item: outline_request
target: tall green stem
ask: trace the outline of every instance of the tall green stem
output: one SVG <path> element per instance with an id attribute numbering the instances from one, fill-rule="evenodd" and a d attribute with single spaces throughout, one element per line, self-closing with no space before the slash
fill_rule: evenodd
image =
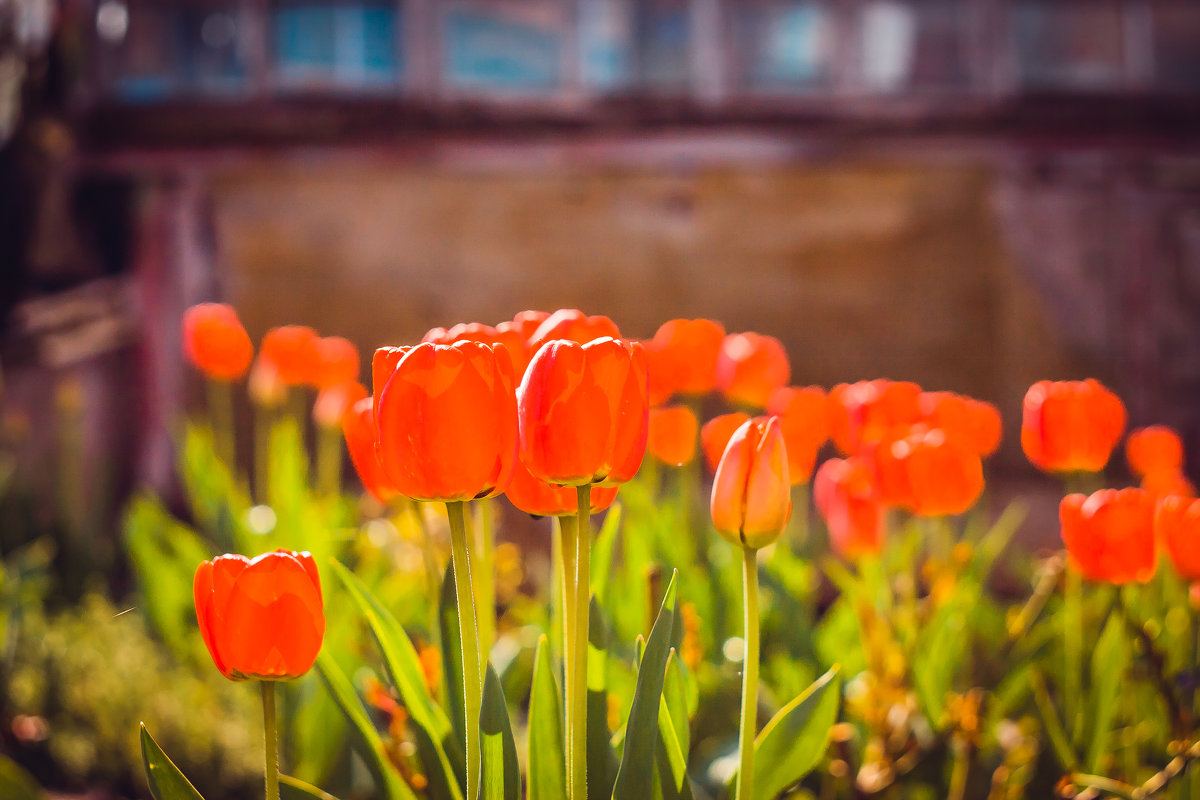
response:
<path id="1" fill-rule="evenodd" d="M 743 675 L 739 737 L 740 763 L 737 777 L 735 799 L 740 800 L 753 800 L 754 742 L 756 727 L 757 695 L 759 648 L 759 631 L 757 550 L 749 547 L 742 547 L 742 564 L 744 600 L 744 638 Z"/>
<path id="2" fill-rule="evenodd" d="M 271 450 L 270 446 L 272 429 L 277 418 L 277 409 L 257 402 L 254 407 L 254 479 L 253 483 L 257 502 L 266 503 L 269 497 Z"/>
<path id="3" fill-rule="evenodd" d="M 569 800 L 586 800 L 587 793 L 586 734 L 588 648 L 590 615 L 590 483 L 577 488 L 577 512 L 573 608 L 571 612 L 575 617 L 569 664 L 573 678 L 569 683 L 568 705 L 572 707 L 572 728 L 568 760 Z"/>
<path id="4" fill-rule="evenodd" d="M 574 667 L 575 632 L 576 628 L 575 600 L 577 533 L 577 518 L 570 516 L 557 517 L 559 534 L 559 583 L 557 590 L 559 611 L 561 622 L 565 682 L 564 725 L 567 785 L 571 787 L 574 764 L 573 753 L 575 707 L 570 701 L 574 696 L 573 686 L 577 677 Z"/>
<path id="5" fill-rule="evenodd" d="M 1082 626 L 1083 606 L 1083 592 L 1081 575 L 1073 565 L 1068 564 L 1064 574 L 1063 650 L 1065 662 L 1064 669 L 1064 696 L 1065 722 L 1072 739 L 1077 741 L 1082 731 L 1082 714 L 1079 706 L 1081 690 L 1080 686 L 1083 660 Z"/>
<path id="6" fill-rule="evenodd" d="M 236 450 L 234 428 L 233 398 L 230 382 L 208 379 L 206 383 L 209 410 L 214 436 L 214 445 L 218 456 L 227 466 L 231 474 L 237 476 Z"/>
<path id="7" fill-rule="evenodd" d="M 476 798 L 479 793 L 481 763 L 480 756 L 480 734 L 479 721 L 482 698 L 481 672 L 475 603 L 472 589 L 470 561 L 468 555 L 464 503 L 460 501 L 446 502 L 450 527 L 456 596 L 458 609 L 464 688 L 466 774 L 468 791 L 467 798 Z"/>
<path id="8" fill-rule="evenodd" d="M 275 701 L 275 681 L 260 681 L 264 718 L 265 760 L 265 800 L 279 800 L 279 778 L 277 728 Z"/>
<path id="9" fill-rule="evenodd" d="M 319 492 L 326 496 L 332 496 L 338 493 L 341 487 L 342 453 L 342 434 L 340 428 L 319 426 L 317 436 L 317 487 Z"/>
<path id="10" fill-rule="evenodd" d="M 474 587 L 477 605 L 480 649 L 481 654 L 488 654 L 494 642 L 496 623 L 496 612 L 494 567 L 494 528 L 492 519 L 493 509 L 490 499 L 477 500 L 474 505 L 476 512 L 473 518 L 476 549 Z"/>

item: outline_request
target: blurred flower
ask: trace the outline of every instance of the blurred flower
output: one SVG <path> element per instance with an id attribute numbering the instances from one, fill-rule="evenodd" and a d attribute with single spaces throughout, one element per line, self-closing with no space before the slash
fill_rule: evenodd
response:
<path id="1" fill-rule="evenodd" d="M 828 438 L 829 428 L 828 398 L 824 389 L 815 386 L 805 387 L 783 387 L 773 391 L 767 406 L 768 413 L 779 416 L 788 456 L 790 481 L 794 485 L 808 484 L 812 476 L 818 451 Z"/>
<path id="2" fill-rule="evenodd" d="M 1118 584 L 1134 581 L 1144 582 L 1153 576 L 1155 570 L 1154 499 L 1141 489 L 1104 489 L 1090 495 L 1070 494 L 1062 499 L 1059 510 L 1062 538 L 1073 563 L 1090 579 Z"/>
<path id="3" fill-rule="evenodd" d="M 1143 476 L 1140 487 L 1156 497 L 1164 497 L 1170 495 L 1176 495 L 1186 497 L 1194 497 L 1196 493 L 1196 488 L 1180 470 L 1169 468 L 1151 470 Z"/>
<path id="4" fill-rule="evenodd" d="M 311 668 L 321 647 L 325 628 L 321 588 L 316 566 L 310 553 L 279 550 L 248 559 L 240 555 L 223 555 L 199 565 L 194 578 L 194 599 L 201 634 L 218 670 L 232 680 L 288 680 L 301 676 Z"/>
<path id="5" fill-rule="evenodd" d="M 422 341 L 448 345 L 458 341 L 472 341 L 503 346 L 512 360 L 514 379 L 518 381 L 527 365 L 530 357 L 524 337 L 516 330 L 510 327 L 502 328 L 494 327 L 479 323 L 460 323 L 449 329 L 435 328 L 426 333 Z"/>
<path id="6" fill-rule="evenodd" d="M 528 345 L 541 324 L 550 316 L 548 312 L 535 310 L 528 310 L 517 313 L 511 321 L 501 322 L 496 327 L 498 331 L 512 330 L 517 332 Z"/>
<path id="7" fill-rule="evenodd" d="M 696 456 L 699 423 L 694 413 L 686 406 L 672 406 L 661 408 L 654 408 L 650 410 L 647 448 L 655 458 L 666 464 L 678 467 L 691 462 Z"/>
<path id="8" fill-rule="evenodd" d="M 405 352 L 382 391 L 376 413 L 380 462 L 398 492 L 416 500 L 462 501 L 490 496 L 503 492 L 510 478 L 516 453 L 516 414 L 511 361 L 503 347 L 464 340 L 451 345 L 423 343 Z"/>
<path id="9" fill-rule="evenodd" d="M 680 654 L 685 666 L 694 674 L 702 663 L 704 654 L 702 622 L 693 602 L 683 602 L 680 606 L 680 614 L 684 632 L 680 650 Z"/>
<path id="10" fill-rule="evenodd" d="M 645 354 L 640 343 L 604 338 L 584 344 L 558 339 L 546 343 L 534 356 L 518 390 L 520 457 L 531 474 L 549 483 L 576 486 L 589 483 L 609 485 L 625 482 L 636 474 L 644 455 L 648 432 L 647 378 Z"/>
<path id="11" fill-rule="evenodd" d="M 274 364 L 260 357 L 254 363 L 250 371 L 248 382 L 248 392 L 253 401 L 258 405 L 267 408 L 274 408 L 279 406 L 286 400 L 288 387 L 280 377 L 278 370 Z"/>
<path id="12" fill-rule="evenodd" d="M 749 419 L 733 433 L 720 460 L 714 480 L 710 505 L 712 518 L 717 531 L 732 543 L 755 549 L 771 544 L 781 535 L 791 515 L 791 500 L 786 448 L 778 417 Z"/>
<path id="13" fill-rule="evenodd" d="M 1126 411 L 1120 399 L 1096 380 L 1089 379 L 1084 381 L 1040 381 L 1031 386 L 1024 399 L 1021 439 L 1022 447 L 1030 462 L 1044 471 L 1055 472 L 1098 472 L 1104 468 L 1125 427 Z"/>
<path id="14" fill-rule="evenodd" d="M 883 442 L 874 450 L 878 484 L 884 502 L 905 507 L 920 516 L 944 516 L 964 513 L 977 501 L 984 487 L 982 465 L 979 456 L 959 440 L 949 438 L 943 430 L 918 425 L 905 437 Z"/>
<path id="15" fill-rule="evenodd" d="M 920 406 L 921 387 L 913 382 L 876 379 L 848 384 L 838 384 L 829 392 L 830 434 L 837 448 L 845 455 L 855 455 L 865 447 L 878 443 L 886 438 L 895 438 L 923 419 Z"/>
<path id="16" fill-rule="evenodd" d="M 227 304 L 203 303 L 188 308 L 183 317 L 183 341 L 185 354 L 189 361 L 210 379 L 226 381 L 236 380 L 245 374 L 253 358 L 253 345 L 233 308 Z"/>
<path id="17" fill-rule="evenodd" d="M 313 412 L 313 418 L 319 426 L 327 428 L 336 428 L 341 427 L 343 418 L 354 404 L 368 396 L 367 389 L 355 380 L 351 380 L 329 386 L 320 390 L 315 401 Z"/>
<path id="18" fill-rule="evenodd" d="M 772 392 L 788 384 L 791 374 L 790 365 L 786 351 L 780 341 L 773 337 L 752 332 L 727 335 L 722 343 L 716 366 L 716 386 L 730 402 L 755 408 L 765 408 Z"/>
<path id="19" fill-rule="evenodd" d="M 341 336 L 317 337 L 313 343 L 314 362 L 311 369 L 311 382 L 317 389 L 324 389 L 338 384 L 357 381 L 360 367 L 359 353 L 354 344 Z"/>
<path id="20" fill-rule="evenodd" d="M 505 493 L 514 507 L 533 516 L 560 516 L 576 514 L 577 509 L 577 493 L 574 487 L 550 484 L 532 475 L 518 458 Z M 599 513 L 607 509 L 616 498 L 618 486 L 605 487 L 593 487 L 590 493 L 591 513 Z"/>
<path id="21" fill-rule="evenodd" d="M 342 417 L 342 430 L 352 462 L 364 488 L 382 503 L 387 504 L 399 494 L 386 473 L 379 459 L 377 447 L 377 428 L 372 397 L 365 397 L 352 405 Z"/>
<path id="22" fill-rule="evenodd" d="M 960 442 L 981 457 L 986 457 L 997 449 L 1001 441 L 1002 423 L 998 410 L 991 404 L 952 392 L 922 392 L 919 396 L 919 406 L 922 422 L 930 428 L 940 428 L 950 438 Z"/>
<path id="23" fill-rule="evenodd" d="M 1163 543 L 1179 575 L 1189 582 L 1200 581 L 1200 500 L 1178 496 L 1169 496 L 1159 501 L 1155 515 L 1154 524 L 1156 534 Z"/>
<path id="24" fill-rule="evenodd" d="M 715 387 L 717 359 L 726 333 L 721 323 L 706 319 L 673 319 L 660 326 L 653 339 L 645 343 L 650 367 L 650 389 L 652 404 L 663 403 L 674 394 L 703 395 Z"/>
<path id="25" fill-rule="evenodd" d="M 1184 459 L 1182 442 L 1177 432 L 1169 427 L 1161 425 L 1154 425 L 1131 431 L 1127 437 L 1125 449 L 1129 468 L 1134 475 L 1143 478 L 1153 472 L 1178 472 L 1182 470 Z"/>
<path id="26" fill-rule="evenodd" d="M 260 350 L 260 358 L 273 366 L 280 380 L 287 386 L 305 385 L 314 383 L 315 370 L 318 362 L 317 347 L 318 336 L 311 327 L 296 325 L 289 325 L 271 329 L 264 336 Z"/>
<path id="27" fill-rule="evenodd" d="M 715 417 L 704 424 L 701 429 L 701 445 L 705 455 L 706 462 L 711 472 L 715 473 L 718 465 L 728 443 L 734 432 L 750 419 L 750 415 L 740 412 L 736 412 Z"/>
<path id="28" fill-rule="evenodd" d="M 867 463 L 857 458 L 842 459 L 835 458 L 825 461 L 817 471 L 813 483 L 814 502 L 826 522 L 833 550 L 841 556 L 852 559 L 877 552 L 882 548 L 884 536 L 884 507 L 871 469 Z"/>
<path id="29" fill-rule="evenodd" d="M 566 340 L 582 345 L 597 339 L 609 337 L 615 339 L 620 339 L 621 335 L 617 326 L 609 317 L 601 315 L 589 316 L 576 309 L 559 309 L 542 321 L 529 340 L 530 352 L 536 355 L 541 346 L 552 340 Z"/>

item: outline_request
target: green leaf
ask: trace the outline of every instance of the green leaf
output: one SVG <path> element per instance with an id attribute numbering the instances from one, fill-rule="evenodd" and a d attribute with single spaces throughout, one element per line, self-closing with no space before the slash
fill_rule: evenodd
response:
<path id="1" fill-rule="evenodd" d="M 918 697 L 930 723 L 939 731 L 944 725 L 945 700 L 968 650 L 963 645 L 964 636 L 969 636 L 971 613 L 979 605 L 979 586 L 973 581 L 964 579 L 958 582 L 951 597 L 935 613 L 933 618 L 920 634 L 915 652 L 912 657 L 914 682 Z"/>
<path id="2" fill-rule="evenodd" d="M 595 597 L 603 604 L 608 586 L 614 549 L 622 515 L 622 507 L 620 503 L 614 503 L 607 512 L 600 532 L 592 546 L 591 559 L 591 584 Z"/>
<path id="3" fill-rule="evenodd" d="M 199 527 L 212 535 L 221 549 L 243 553 L 247 548 L 243 547 L 252 537 L 244 526 L 245 513 L 251 505 L 249 497 L 230 471 L 228 465 L 216 454 L 212 432 L 207 426 L 189 422 L 185 429 L 184 442 L 179 454 L 178 467 L 194 517 Z"/>
<path id="4" fill-rule="evenodd" d="M 443 679 L 446 692 L 447 714 L 453 727 L 455 742 L 465 742 L 465 701 L 463 695 L 464 681 L 462 667 L 462 655 L 453 564 L 448 563 L 442 584 L 439 611 L 439 620 L 442 648 Z M 464 775 L 461 783 L 465 788 L 465 761 L 464 757 Z"/>
<path id="5" fill-rule="evenodd" d="M 34 779 L 14 761 L 4 755 L 0 755 L 0 796 L 9 800 L 45 800 L 45 793 Z"/>
<path id="6" fill-rule="evenodd" d="M 678 572 L 674 570 L 642 657 L 638 672 L 637 683 L 626 728 L 624 748 L 612 795 L 615 800 L 645 800 L 652 795 L 654 784 L 654 764 L 658 735 L 658 719 L 666 668 L 676 617 L 676 588 Z"/>
<path id="7" fill-rule="evenodd" d="M 280 800 L 338 800 L 334 796 L 310 784 L 293 777 L 281 774 L 279 778 Z"/>
<path id="8" fill-rule="evenodd" d="M 410 788 L 401 778 L 387 756 L 384 744 L 355 692 L 351 683 L 331 656 L 323 650 L 318 656 L 316 666 L 318 673 L 324 681 L 334 699 L 350 723 L 351 730 L 355 733 L 359 750 L 379 787 L 390 800 L 416 800 L 416 796 Z"/>
<path id="9" fill-rule="evenodd" d="M 1054 706 L 1044 677 L 1040 670 L 1031 667 L 1029 675 L 1034 700 L 1041 716 L 1045 732 L 1063 770 L 1068 771 L 1076 771 L 1077 758 L 1064 726 Z"/>
<path id="10" fill-rule="evenodd" d="M 590 606 L 589 643 L 588 654 L 587 739 L 586 743 L 588 770 L 587 774 L 588 796 L 602 798 L 611 796 L 618 767 L 618 761 L 608 726 L 608 649 L 610 637 L 609 625 L 597 598 L 593 595 Z"/>
<path id="11" fill-rule="evenodd" d="M 441 770 L 447 777 L 446 783 L 455 798 L 461 800 L 462 794 L 457 787 L 456 771 L 451 763 L 462 765 L 462 753 L 450 722 L 430 696 L 426 687 L 417 651 L 395 617 L 373 596 L 356 576 L 336 559 L 330 559 L 332 570 L 349 592 L 357 607 L 365 617 L 383 656 L 383 663 L 389 678 L 398 691 L 412 721 L 426 731 Z"/>
<path id="12" fill-rule="evenodd" d="M 657 746 L 657 763 L 661 793 L 665 800 L 686 800 L 692 797 L 691 785 L 686 772 L 688 747 L 685 743 L 689 737 L 686 710 L 686 701 L 683 696 L 682 677 L 679 671 L 676 651 L 672 649 L 668 658 L 663 696 L 661 697 L 658 717 L 659 739 Z M 674 699 L 668 701 L 668 695 L 675 695 Z"/>
<path id="13" fill-rule="evenodd" d="M 677 652 L 673 650 L 668 660 L 663 691 L 663 702 L 669 714 L 682 751 L 685 756 L 690 752 L 689 710 L 688 693 L 681 660 Z"/>
<path id="14" fill-rule="evenodd" d="M 485 677 L 479 723 L 481 736 L 481 780 L 478 800 L 519 800 L 521 783 L 516 749 L 505 698 L 499 678 L 489 661 Z"/>
<path id="15" fill-rule="evenodd" d="M 1121 683 L 1125 675 L 1130 659 L 1129 642 L 1125 634 L 1123 615 L 1118 612 L 1110 615 L 1092 654 L 1090 701 L 1088 706 L 1092 713 L 1091 738 L 1087 753 L 1086 763 L 1089 772 L 1100 774 L 1103 766 L 1102 762 L 1106 752 L 1113 719 L 1121 693 Z"/>
<path id="16" fill-rule="evenodd" d="M 204 800 L 189 781 L 161 749 L 150 734 L 143 723 L 140 727 L 143 762 L 150 790 L 155 800 Z"/>
<path id="17" fill-rule="evenodd" d="M 754 780 L 754 800 L 769 800 L 806 776 L 821 761 L 829 742 L 830 732 L 837 719 L 841 696 L 841 681 L 839 667 L 834 666 L 798 696 L 778 711 L 755 739 Z"/>
<path id="18" fill-rule="evenodd" d="M 557 800 L 566 796 L 565 754 L 559 689 L 555 680 L 547 636 L 543 635 L 538 639 L 528 713 L 528 800 Z"/>

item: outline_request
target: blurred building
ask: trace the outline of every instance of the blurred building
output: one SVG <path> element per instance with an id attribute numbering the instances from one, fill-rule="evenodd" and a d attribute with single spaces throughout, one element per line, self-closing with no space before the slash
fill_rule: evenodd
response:
<path id="1" fill-rule="evenodd" d="M 499 321 L 524 308 L 570 305 L 613 316 L 632 335 L 647 335 L 671 316 L 707 316 L 780 336 L 793 354 L 796 383 L 824 383 L 885 375 L 965 391 L 1000 403 L 1013 430 L 1023 389 L 1038 378 L 1096 375 L 1114 384 L 1128 402 L 1133 423 L 1167 422 L 1184 430 L 1194 462 L 1200 457 L 1200 3 L 1184 0 L 73 0 L 61 9 L 57 69 L 70 76 L 50 107 L 27 118 L 26 150 L 41 160 L 21 173 L 29 188 L 20 234 L 1 240 L 12 268 L 6 369 L 40 375 L 56 340 L 74 330 L 79 364 L 98 357 L 76 326 L 32 313 L 51 296 L 87 297 L 97 318 L 111 318 L 112 348 L 132 348 L 140 435 L 131 470 L 159 482 L 170 472 L 169 425 L 184 393 L 176 322 L 184 306 L 213 297 L 234 301 L 256 335 L 275 323 L 302 322 L 353 338 L 364 350 L 461 320 Z"/>

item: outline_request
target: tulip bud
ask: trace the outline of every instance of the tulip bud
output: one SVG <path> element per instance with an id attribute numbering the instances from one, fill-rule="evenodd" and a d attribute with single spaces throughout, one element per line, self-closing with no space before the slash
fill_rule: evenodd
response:
<path id="1" fill-rule="evenodd" d="M 253 357 L 253 345 L 233 308 L 227 304 L 203 303 L 190 307 L 183 316 L 183 339 L 185 355 L 193 365 L 211 379 L 225 381 L 233 381 L 245 374 Z"/>
<path id="2" fill-rule="evenodd" d="M 733 434 L 718 465 L 711 497 L 711 513 L 716 530 L 732 542 L 754 550 L 773 543 L 782 533 L 791 515 L 791 498 L 786 449 L 778 418 L 748 420 Z"/>

